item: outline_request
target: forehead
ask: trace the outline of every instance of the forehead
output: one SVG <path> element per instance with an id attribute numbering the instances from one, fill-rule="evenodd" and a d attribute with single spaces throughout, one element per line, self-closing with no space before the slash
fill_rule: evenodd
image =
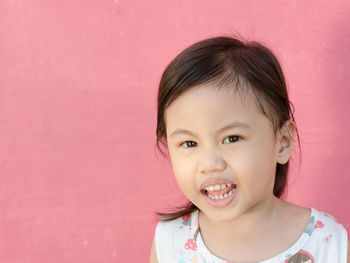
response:
<path id="1" fill-rule="evenodd" d="M 178 128 L 179 125 L 188 126 L 188 125 L 199 126 L 202 124 L 206 127 L 220 126 L 226 124 L 227 122 L 238 121 L 249 124 L 252 128 L 263 119 L 267 119 L 258 109 L 256 105 L 256 99 L 250 91 L 238 92 L 231 88 L 219 88 L 212 85 L 202 85 L 188 90 L 175 99 L 165 111 L 165 120 L 167 131 Z"/>

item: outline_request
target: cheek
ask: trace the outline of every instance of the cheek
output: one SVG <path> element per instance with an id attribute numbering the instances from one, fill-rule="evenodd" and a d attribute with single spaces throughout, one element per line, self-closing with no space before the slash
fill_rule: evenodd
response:
<path id="1" fill-rule="evenodd" d="M 181 159 L 177 158 L 173 158 L 172 161 L 173 172 L 176 180 L 180 188 L 184 191 L 194 186 L 194 173 L 193 164 L 187 160 L 188 161 Z"/>
<path id="2" fill-rule="evenodd" d="M 244 151 L 241 151 L 232 160 L 234 163 L 233 168 L 242 182 L 252 189 L 261 188 L 262 185 L 268 185 L 272 182 L 273 184 L 275 173 L 275 168 L 276 166 L 273 153 L 270 148 L 263 144 L 253 144 L 249 146 L 251 147 L 246 147 Z"/>

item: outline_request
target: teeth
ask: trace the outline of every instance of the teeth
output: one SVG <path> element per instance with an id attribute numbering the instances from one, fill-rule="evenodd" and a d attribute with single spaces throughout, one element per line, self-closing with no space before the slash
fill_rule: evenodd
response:
<path id="1" fill-rule="evenodd" d="M 236 188 L 233 188 L 229 193 L 228 191 L 228 195 L 232 195 L 234 191 L 235 192 L 236 192 Z"/>
<path id="2" fill-rule="evenodd" d="M 218 195 L 220 196 L 216 195 L 212 195 L 208 193 L 208 195 L 211 199 L 216 200 L 220 200 L 228 197 L 232 195 L 234 191 L 235 193 L 236 189 L 233 189 L 227 193 L 223 195 Z"/>
<path id="3" fill-rule="evenodd" d="M 214 185 L 212 185 L 205 188 L 205 190 L 210 191 L 225 189 L 226 187 L 230 187 L 233 185 L 230 183 L 226 184 L 224 184 L 218 185 L 220 184 Z"/>

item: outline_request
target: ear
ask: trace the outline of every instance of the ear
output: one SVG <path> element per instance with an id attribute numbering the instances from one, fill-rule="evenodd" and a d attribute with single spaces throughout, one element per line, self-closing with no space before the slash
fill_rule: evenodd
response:
<path id="1" fill-rule="evenodd" d="M 293 148 L 295 135 L 296 133 L 296 126 L 294 122 L 290 119 L 289 118 L 282 126 L 279 130 L 277 134 L 276 141 L 276 159 L 277 163 L 283 164 L 287 163 L 291 155 Z"/>

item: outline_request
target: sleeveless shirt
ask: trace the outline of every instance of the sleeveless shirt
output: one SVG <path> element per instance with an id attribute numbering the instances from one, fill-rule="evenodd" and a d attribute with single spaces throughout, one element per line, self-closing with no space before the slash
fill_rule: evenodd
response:
<path id="1" fill-rule="evenodd" d="M 348 238 L 346 229 L 340 224 L 329 214 L 311 208 L 311 216 L 303 233 L 293 245 L 283 252 L 271 258 L 258 262 L 261 263 L 347 263 L 347 258 Z M 167 222 L 158 222 L 155 232 L 155 247 L 158 263 L 236 263 L 234 262 L 225 260 L 218 257 L 211 253 L 206 247 L 201 237 L 198 226 L 198 209 L 192 213 Z"/>

